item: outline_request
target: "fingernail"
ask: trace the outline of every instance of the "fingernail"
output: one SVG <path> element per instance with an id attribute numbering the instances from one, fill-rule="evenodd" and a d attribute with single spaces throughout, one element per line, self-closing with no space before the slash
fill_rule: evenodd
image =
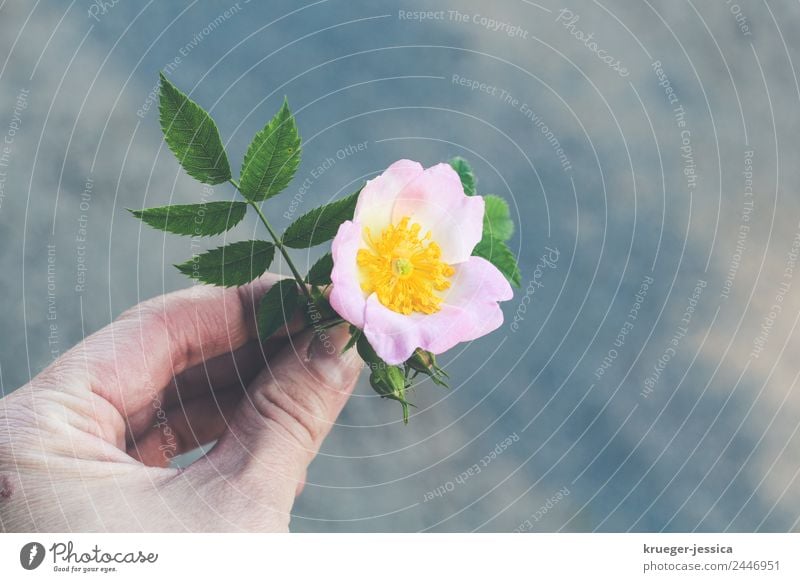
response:
<path id="1" fill-rule="evenodd" d="M 309 351 L 307 360 L 323 378 L 332 383 L 338 383 L 351 379 L 355 372 L 354 363 L 358 361 L 355 355 L 356 349 L 350 349 L 342 353 L 350 338 L 350 334 L 347 326 L 342 324 L 331 328 L 313 332 L 309 347 Z"/>

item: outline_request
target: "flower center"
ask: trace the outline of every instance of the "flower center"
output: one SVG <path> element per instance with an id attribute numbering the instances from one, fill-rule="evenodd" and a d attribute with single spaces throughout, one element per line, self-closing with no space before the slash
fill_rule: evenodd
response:
<path id="1" fill-rule="evenodd" d="M 454 268 L 441 260 L 441 248 L 431 240 L 431 232 L 420 237 L 420 224 L 410 224 L 410 217 L 405 217 L 397 224 L 386 227 L 378 237 L 373 237 L 368 228 L 364 228 L 364 237 L 369 246 L 358 251 L 357 260 L 362 276 L 362 289 L 367 293 L 375 293 L 382 304 L 393 311 L 407 315 L 415 312 L 430 314 L 439 311 L 442 300 L 438 293 L 450 287 L 450 278 L 455 272 Z"/>
<path id="2" fill-rule="evenodd" d="M 412 274 L 413 270 L 413 265 L 409 259 L 405 258 L 395 258 L 392 262 L 393 271 L 397 277 L 406 277 Z"/>

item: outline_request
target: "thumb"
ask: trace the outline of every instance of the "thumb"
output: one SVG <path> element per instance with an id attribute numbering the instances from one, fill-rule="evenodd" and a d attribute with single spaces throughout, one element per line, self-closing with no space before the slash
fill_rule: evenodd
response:
<path id="1" fill-rule="evenodd" d="M 316 454 L 352 391 L 362 365 L 355 349 L 341 353 L 350 336 L 344 324 L 333 328 L 316 333 L 309 330 L 294 336 L 284 350 L 271 359 L 268 365 L 252 383 L 226 431 L 205 459 L 218 475 L 225 475 L 239 490 L 270 504 L 276 510 L 290 512 L 298 485 L 304 481 L 307 467 Z"/>

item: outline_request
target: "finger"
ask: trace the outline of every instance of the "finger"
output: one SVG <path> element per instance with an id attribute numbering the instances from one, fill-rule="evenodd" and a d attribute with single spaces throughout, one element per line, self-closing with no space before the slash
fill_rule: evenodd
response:
<path id="1" fill-rule="evenodd" d="M 130 442 L 127 447 L 128 454 L 148 466 L 166 467 L 176 455 L 185 453 L 210 443 L 217 439 L 227 427 L 230 418 L 244 396 L 244 391 L 225 390 L 227 391 L 209 393 L 178 404 L 167 409 L 158 411 L 150 427 Z"/>
<path id="2" fill-rule="evenodd" d="M 255 377 L 266 365 L 267 357 L 283 348 L 287 343 L 287 337 L 269 339 L 262 344 L 254 339 L 236 350 L 201 363 L 176 376 L 166 388 L 161 396 L 152 397 L 151 402 L 167 408 L 181 402 L 214 392 L 219 393 L 225 390 L 236 390 L 241 394 Z M 130 440 L 151 428 L 155 421 L 156 411 L 150 406 L 128 415 L 126 440 Z"/>
<path id="3" fill-rule="evenodd" d="M 304 471 L 301 479 L 298 483 L 295 492 L 295 497 L 299 497 L 304 489 L 305 487 L 307 476 L 307 471 L 308 470 Z"/>
<path id="4" fill-rule="evenodd" d="M 274 507 L 288 515 L 300 482 L 304 480 L 306 470 L 352 391 L 362 364 L 354 349 L 341 353 L 349 337 L 346 326 L 340 325 L 321 334 L 306 331 L 293 338 L 292 345 L 276 356 L 267 368 L 253 382 L 231 421 L 231 425 L 207 456 L 190 467 L 186 475 L 202 479 L 223 475 L 243 490 L 251 491 L 260 499 L 266 498 Z"/>
<path id="5" fill-rule="evenodd" d="M 168 408 L 197 397 L 234 389 L 244 390 L 260 369 L 264 367 L 266 361 L 257 342 L 253 341 L 230 353 L 211 359 L 185 371 L 173 379 L 161 395 L 154 395 L 151 399 L 152 406 L 146 407 L 134 413 L 128 413 L 126 441 L 137 438 L 150 429 L 156 421 L 157 408 Z"/>
<path id="6" fill-rule="evenodd" d="M 262 346 L 258 341 L 250 341 L 233 352 L 229 352 L 206 361 L 186 370 L 175 377 L 167 388 L 163 398 L 165 405 L 169 406 L 175 403 L 180 399 L 188 399 L 226 385 L 238 384 L 245 387 L 252 381 L 259 371 L 266 367 L 267 357 L 281 349 L 286 343 L 286 339 L 282 337 L 279 341 L 269 340 L 270 344 Z"/>
<path id="7" fill-rule="evenodd" d="M 214 358 L 187 370 L 175 378 L 159 399 L 153 401 L 154 406 L 143 409 L 137 413 L 128 417 L 128 433 L 125 442 L 132 443 L 136 442 L 141 449 L 151 437 L 150 433 L 161 424 L 158 412 L 165 408 L 171 419 L 177 411 L 184 411 L 189 418 L 189 425 L 193 422 L 203 423 L 208 421 L 204 413 L 210 404 L 224 397 L 226 392 L 235 392 L 236 402 L 241 399 L 246 388 L 265 366 L 268 355 L 277 351 L 288 343 L 286 338 L 271 338 L 264 344 L 254 340 L 246 344 L 237 350 Z M 219 430 L 213 432 L 210 438 L 180 452 L 211 442 L 222 432 L 223 424 Z M 205 406 L 197 406 L 197 402 L 202 402 Z M 129 449 L 133 448 L 133 444 L 129 444 Z M 218 412 L 214 407 L 211 412 Z M 140 454 L 133 457 L 140 458 Z"/>
<path id="8" fill-rule="evenodd" d="M 148 413 L 147 418 L 130 419 L 132 435 L 128 437 L 128 453 L 134 458 L 150 466 L 168 466 L 174 456 L 185 453 L 210 443 L 217 439 L 227 427 L 232 412 L 244 396 L 245 388 L 266 365 L 264 351 L 277 351 L 254 340 L 233 353 L 223 355 L 188 370 L 174 381 L 175 387 L 171 397 L 168 390 L 162 399 L 163 408 L 141 411 Z M 286 346 L 287 338 L 268 339 L 268 344 Z M 301 481 L 297 492 L 298 496 L 304 485 Z"/>
<path id="9" fill-rule="evenodd" d="M 123 418 L 149 406 L 154 397 L 168 385 L 172 378 L 203 361 L 240 348 L 249 340 L 257 337 L 255 313 L 257 302 L 279 277 L 271 273 L 250 284 L 232 289 L 198 286 L 151 299 L 131 309 L 110 325 L 89 337 L 67 353 L 37 378 L 36 382 L 96 395 L 112 404 Z M 297 319 L 290 324 L 293 330 L 302 328 L 302 319 Z M 115 431 L 124 431 L 124 424 L 116 420 Z M 100 422 L 110 419 L 91 419 Z"/>

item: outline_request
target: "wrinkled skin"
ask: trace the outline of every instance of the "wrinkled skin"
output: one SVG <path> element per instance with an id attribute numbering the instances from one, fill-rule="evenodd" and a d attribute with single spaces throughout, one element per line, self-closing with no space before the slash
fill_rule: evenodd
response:
<path id="1" fill-rule="evenodd" d="M 339 355 L 349 336 L 343 326 L 330 330 L 325 344 L 297 319 L 285 331 L 261 344 L 256 339 L 254 305 L 277 278 L 270 275 L 239 289 L 198 287 L 147 300 L 70 350 L 23 387 L 0 400 L 0 529 L 7 531 L 288 531 L 292 505 L 304 482 L 307 468 L 352 390 L 361 365 L 353 350 Z M 212 451 L 184 469 L 170 467 L 170 457 L 216 440 Z"/>

